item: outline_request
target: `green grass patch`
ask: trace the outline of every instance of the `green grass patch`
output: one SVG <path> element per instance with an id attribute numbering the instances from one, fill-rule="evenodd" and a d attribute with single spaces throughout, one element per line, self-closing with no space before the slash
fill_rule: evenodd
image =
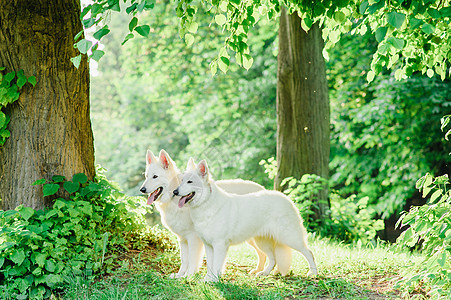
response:
<path id="1" fill-rule="evenodd" d="M 395 285 L 404 274 L 406 266 L 411 265 L 420 258 L 409 253 L 400 253 L 385 245 L 370 246 L 354 245 L 345 245 L 323 239 L 316 239 L 311 242 L 311 247 L 315 255 L 319 269 L 319 275 L 313 278 L 307 277 L 308 267 L 304 257 L 296 251 L 293 257 L 292 269 L 287 276 L 272 275 L 265 277 L 255 277 L 247 274 L 256 266 L 256 256 L 252 248 L 244 244 L 232 247 L 229 251 L 225 273 L 219 283 L 206 283 L 202 281 L 206 271 L 205 264 L 199 274 L 188 279 L 170 279 L 169 274 L 177 271 L 179 264 L 178 250 L 129 252 L 120 257 L 117 268 L 110 275 L 95 279 L 84 276 L 69 277 L 60 299 L 387 299 L 408 298 L 412 296 L 394 288 Z M 415 296 L 423 299 L 422 292 Z"/>

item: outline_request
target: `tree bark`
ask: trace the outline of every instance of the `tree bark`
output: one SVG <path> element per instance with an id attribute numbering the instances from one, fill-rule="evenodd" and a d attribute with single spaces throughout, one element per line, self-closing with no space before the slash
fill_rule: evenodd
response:
<path id="1" fill-rule="evenodd" d="M 281 189 L 281 182 L 284 178 L 292 176 L 299 179 L 303 174 L 315 174 L 327 179 L 329 175 L 330 135 L 330 112 L 324 59 L 322 54 L 324 43 L 322 39 L 320 27 L 315 23 L 307 34 L 301 27 L 301 20 L 297 14 L 288 15 L 286 9 L 282 7 L 280 16 L 279 39 L 277 95 L 277 156 L 278 168 L 275 183 L 275 189 Z M 328 189 L 326 187 L 317 197 L 327 202 L 321 205 L 315 211 L 315 219 L 320 219 L 328 206 Z"/>
<path id="2" fill-rule="evenodd" d="M 42 195 L 42 186 L 32 186 L 33 181 L 43 178 L 50 179 L 55 175 L 62 175 L 71 180 L 73 174 L 84 172 L 91 180 L 95 174 L 93 138 L 89 110 L 89 70 L 87 60 L 83 59 L 78 70 L 72 65 L 70 58 L 76 56 L 73 36 L 82 30 L 80 19 L 80 0 L 2 0 L 0 6 L 0 66 L 6 67 L 6 72 L 23 70 L 26 76 L 36 76 L 37 82 L 35 88 L 28 84 L 23 87 L 18 101 L 8 106 L 5 112 L 12 118 L 8 128 L 12 135 L 0 149 L 0 206 L 2 210 L 13 209 L 21 204 L 37 209 L 51 205 L 51 199 L 44 199 Z"/>

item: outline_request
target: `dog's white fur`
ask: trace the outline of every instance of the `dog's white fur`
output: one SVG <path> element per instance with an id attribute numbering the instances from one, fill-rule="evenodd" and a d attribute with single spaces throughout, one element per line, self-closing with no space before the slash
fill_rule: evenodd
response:
<path id="1" fill-rule="evenodd" d="M 140 190 L 144 193 L 149 193 L 148 204 L 150 205 L 155 201 L 156 208 L 160 212 L 162 224 L 170 230 L 179 238 L 181 265 L 179 271 L 171 276 L 176 278 L 189 276 L 197 272 L 202 263 L 203 251 L 203 244 L 195 230 L 190 215 L 189 207 L 178 208 L 178 197 L 172 197 L 172 192 L 180 183 L 180 173 L 175 164 L 166 151 L 160 150 L 159 161 L 149 149 L 146 156 L 146 179 Z M 272 270 L 276 261 L 278 266 L 278 271 L 284 275 L 288 272 L 291 264 L 291 249 L 283 245 L 276 244 L 271 238 L 259 237 L 247 241 L 255 249 L 258 256 L 258 263 L 256 268 L 250 272 L 251 274 L 266 275 Z M 216 182 L 220 187 L 232 193 L 242 194 L 264 190 L 262 186 L 254 182 L 241 180 L 225 180 Z M 188 169 L 195 169 L 196 165 L 192 159 L 190 159 L 187 166 Z M 270 269 L 268 267 L 263 271 L 266 259 L 265 252 L 268 256 Z M 159 188 L 162 189 L 159 194 Z"/>
<path id="2" fill-rule="evenodd" d="M 197 168 L 185 173 L 179 186 L 173 193 L 181 196 L 179 206 L 185 207 L 185 203 L 189 203 L 192 220 L 196 231 L 204 243 L 207 256 L 207 270 L 206 281 L 217 281 L 221 275 L 229 245 L 237 244 L 254 237 L 270 238 L 277 243 L 294 249 L 302 253 L 307 260 L 310 269 L 309 274 L 317 275 L 317 267 L 312 253 L 307 244 L 307 234 L 297 209 L 291 200 L 281 192 L 264 190 L 258 192 L 241 195 L 231 194 L 223 190 L 210 177 L 207 164 L 204 160 L 199 163 Z"/>

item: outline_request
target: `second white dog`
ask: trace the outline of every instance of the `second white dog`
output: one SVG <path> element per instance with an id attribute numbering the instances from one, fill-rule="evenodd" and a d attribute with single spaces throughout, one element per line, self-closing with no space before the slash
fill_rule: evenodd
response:
<path id="1" fill-rule="evenodd" d="M 297 209 L 289 198 L 280 192 L 263 190 L 258 192 L 241 195 L 231 194 L 224 191 L 210 178 L 207 164 L 204 160 L 199 163 L 197 168 L 185 173 L 179 187 L 174 191 L 174 195 L 180 195 L 179 207 L 185 207 L 185 203 L 189 203 L 190 211 L 195 230 L 204 243 L 207 256 L 207 270 L 206 281 L 217 281 L 222 271 L 229 245 L 237 244 L 254 237 L 271 238 L 277 243 L 285 245 L 298 251 L 304 255 L 309 265 L 309 274 L 317 275 L 317 267 L 312 253 L 307 244 L 307 234 Z"/>
<path id="2" fill-rule="evenodd" d="M 197 272 L 202 262 L 203 250 L 203 244 L 195 230 L 190 215 L 190 209 L 187 207 L 178 207 L 178 198 L 172 196 L 172 192 L 180 183 L 180 172 L 166 151 L 160 150 L 159 161 L 149 149 L 146 156 L 146 170 L 145 174 L 146 178 L 140 190 L 141 192 L 149 194 L 147 203 L 150 205 L 154 202 L 161 216 L 161 220 L 164 226 L 170 230 L 179 238 L 181 265 L 179 271 L 171 276 L 176 278 L 189 276 Z M 258 266 L 250 272 L 259 275 L 267 275 L 273 268 L 276 262 L 278 266 L 278 272 L 284 275 L 288 272 L 291 262 L 291 249 L 275 242 L 270 238 L 258 237 L 247 242 L 256 250 L 258 257 Z M 225 180 L 217 182 L 222 188 L 232 193 L 243 194 L 263 190 L 262 186 L 254 182 L 241 180 Z M 192 159 L 189 160 L 187 168 L 192 169 L 196 167 Z M 266 259 L 265 253 L 269 259 L 269 266 L 263 270 Z"/>

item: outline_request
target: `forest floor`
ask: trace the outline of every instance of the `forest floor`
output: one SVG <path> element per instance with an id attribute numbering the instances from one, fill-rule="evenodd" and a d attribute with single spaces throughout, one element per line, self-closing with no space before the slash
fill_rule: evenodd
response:
<path id="1" fill-rule="evenodd" d="M 315 255 L 320 275 L 307 278 L 308 265 L 301 254 L 294 253 L 291 271 L 287 276 L 273 275 L 258 278 L 247 273 L 256 266 L 256 256 L 253 249 L 245 244 L 232 247 L 228 253 L 226 269 L 221 281 L 217 283 L 203 283 L 202 279 L 206 272 L 205 263 L 200 273 L 189 279 L 170 279 L 169 274 L 176 272 L 179 265 L 178 251 L 174 250 L 164 252 L 153 249 L 142 251 L 131 251 L 120 256 L 115 271 L 97 279 L 75 278 L 68 283 L 60 297 L 62 299 L 413 299 L 427 299 L 426 292 L 423 288 L 409 294 L 396 285 L 406 272 L 405 267 L 413 264 L 419 257 L 406 252 L 400 252 L 389 246 L 377 246 L 345 245 L 323 239 L 313 239 L 310 246 Z"/>

